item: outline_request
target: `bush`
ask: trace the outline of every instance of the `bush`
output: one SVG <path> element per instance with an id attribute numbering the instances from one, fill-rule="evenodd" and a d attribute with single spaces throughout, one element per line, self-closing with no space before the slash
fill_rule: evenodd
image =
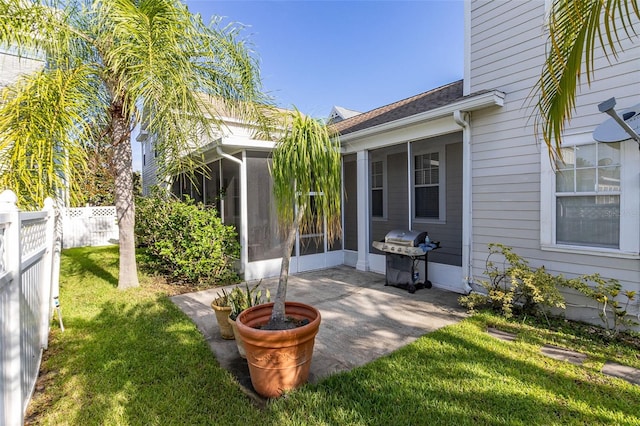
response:
<path id="1" fill-rule="evenodd" d="M 138 200 L 136 208 L 136 235 L 138 247 L 144 247 L 155 269 L 170 276 L 175 280 L 197 285 L 210 284 L 224 284 L 239 281 L 233 266 L 235 260 L 239 258 L 239 245 L 235 228 L 231 226 L 225 226 L 215 209 L 207 208 L 188 199 L 182 202 L 171 196 L 155 196 Z"/>
<path id="2" fill-rule="evenodd" d="M 514 309 L 526 314 L 539 312 L 542 307 L 550 307 L 565 308 L 564 299 L 557 286 L 562 285 L 567 281 L 561 276 L 555 276 L 546 272 L 544 266 L 534 270 L 529 266 L 528 262 L 513 252 L 512 248 L 496 243 L 488 244 L 489 252 L 486 262 L 485 274 L 490 280 L 481 280 L 480 284 L 486 290 L 486 294 L 474 293 L 459 298 L 459 303 L 472 311 L 476 308 L 488 306 L 508 318 L 514 315 Z M 497 255 L 504 259 L 502 264 L 496 264 L 493 259 Z"/>
<path id="3" fill-rule="evenodd" d="M 623 327 L 630 327 L 639 324 L 628 315 L 627 309 L 630 302 L 634 300 L 636 295 L 636 291 L 624 291 L 622 294 L 626 300 L 623 305 L 615 298 L 619 298 L 622 288 L 620 284 L 617 280 L 613 279 L 606 280 L 598 274 L 584 275 L 574 279 L 569 280 L 565 285 L 578 291 L 587 297 L 597 302 L 599 306 L 599 316 L 602 321 L 604 329 L 609 337 L 616 337 Z"/>

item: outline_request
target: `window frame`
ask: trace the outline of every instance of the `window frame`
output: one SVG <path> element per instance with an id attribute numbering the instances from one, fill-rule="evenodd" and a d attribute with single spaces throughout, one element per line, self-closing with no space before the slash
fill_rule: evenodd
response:
<path id="1" fill-rule="evenodd" d="M 638 174 L 640 155 L 637 144 L 630 139 L 620 142 L 620 192 L 603 192 L 598 195 L 616 195 L 620 196 L 619 248 L 611 248 L 583 245 L 558 243 L 556 239 L 557 234 L 556 221 L 557 208 L 556 173 L 546 150 L 541 150 L 541 193 L 540 216 L 540 244 L 542 250 L 589 254 L 623 258 L 640 258 L 640 202 L 640 181 Z M 602 143 L 594 140 L 591 132 L 564 136 L 562 147 L 568 147 L 595 144 L 597 149 L 598 144 Z M 576 192 L 576 196 L 596 194 L 591 192 L 582 191 Z"/>
<path id="2" fill-rule="evenodd" d="M 446 217 L 446 144 L 439 146 L 426 146 L 415 149 L 415 145 L 409 152 L 410 170 L 410 176 L 411 218 L 413 223 L 446 223 Z M 416 216 L 416 204 L 415 193 L 416 189 L 415 176 L 415 164 L 416 156 L 437 153 L 439 162 L 438 169 L 439 205 L 439 212 L 438 217 L 429 218 Z"/>
<path id="3" fill-rule="evenodd" d="M 379 158 L 371 158 L 369 162 L 369 177 L 370 181 L 369 186 L 369 191 L 370 203 L 369 201 L 370 215 L 371 219 L 380 221 L 387 220 L 388 216 L 387 199 L 387 163 L 386 156 Z M 381 190 L 382 194 L 382 216 L 374 216 L 373 211 L 373 190 Z M 373 188 L 373 169 L 374 163 L 382 163 L 382 186 Z"/>

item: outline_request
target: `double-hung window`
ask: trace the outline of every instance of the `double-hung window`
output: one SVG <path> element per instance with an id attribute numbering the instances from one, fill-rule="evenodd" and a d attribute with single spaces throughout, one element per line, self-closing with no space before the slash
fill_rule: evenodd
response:
<path id="1" fill-rule="evenodd" d="M 440 152 L 432 152 L 428 153 L 420 154 L 414 156 L 414 178 L 413 182 L 414 186 L 414 217 L 417 219 L 440 219 L 441 173 L 441 163 Z"/>
<path id="2" fill-rule="evenodd" d="M 371 161 L 371 216 L 375 218 L 381 218 L 385 217 L 384 198 L 384 161 Z"/>
<path id="3" fill-rule="evenodd" d="M 562 147 L 563 162 L 558 161 L 554 170 L 549 170 L 549 179 L 543 178 L 543 195 L 547 189 L 551 196 L 543 196 L 541 206 L 541 240 L 543 247 L 562 247 L 605 252 L 638 253 L 640 232 L 638 222 L 639 195 L 638 170 L 638 145 L 630 142 L 602 143 L 596 142 L 590 138 L 583 143 Z M 541 161 L 544 167 L 545 159 Z"/>
<path id="4" fill-rule="evenodd" d="M 619 249 L 620 223 L 621 166 L 620 143 L 595 143 L 591 144 L 561 148 L 564 161 L 557 164 L 556 179 L 556 241 L 559 244 L 579 245 Z"/>

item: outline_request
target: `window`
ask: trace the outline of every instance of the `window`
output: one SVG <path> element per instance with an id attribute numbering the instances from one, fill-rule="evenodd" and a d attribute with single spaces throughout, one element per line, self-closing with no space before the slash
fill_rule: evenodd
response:
<path id="1" fill-rule="evenodd" d="M 415 209 L 414 214 L 416 219 L 440 219 L 440 156 L 439 152 L 433 152 L 414 156 L 414 201 Z"/>
<path id="2" fill-rule="evenodd" d="M 637 256 L 640 248 L 640 224 L 638 220 L 640 208 L 640 182 L 638 178 L 638 167 L 640 156 L 637 144 L 631 140 L 614 143 L 599 143 L 594 141 L 589 133 L 566 136 L 565 142 L 573 142 L 562 147 L 563 163 L 559 161 L 553 171 L 545 149 L 542 153 L 541 162 L 542 167 L 541 220 L 541 244 L 543 249 L 577 252 L 593 252 L 618 257 L 628 255 Z"/>
<path id="3" fill-rule="evenodd" d="M 376 217 L 381 218 L 385 216 L 384 213 L 384 161 L 373 161 L 371 164 L 371 212 L 372 217 Z"/>
<path id="4" fill-rule="evenodd" d="M 621 164 L 620 143 L 595 143 L 585 145 L 562 148 L 564 162 L 557 163 L 556 182 L 556 242 L 560 244 L 581 245 L 619 249 L 620 231 L 620 180 Z"/>

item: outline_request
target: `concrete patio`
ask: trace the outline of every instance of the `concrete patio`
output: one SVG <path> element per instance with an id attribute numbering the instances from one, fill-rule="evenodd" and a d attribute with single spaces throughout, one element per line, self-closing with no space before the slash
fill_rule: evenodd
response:
<path id="1" fill-rule="evenodd" d="M 363 365 L 412 342 L 424 334 L 457 322 L 466 317 L 465 310 L 458 305 L 458 294 L 434 288 L 417 290 L 413 295 L 400 288 L 385 285 L 385 277 L 379 274 L 359 271 L 346 266 L 321 270 L 290 276 L 287 296 L 287 300 L 303 302 L 314 306 L 321 312 L 322 322 L 316 339 L 309 381 L 313 383 L 329 375 Z M 175 296 L 171 299 L 193 320 L 205 337 L 221 366 L 232 373 L 250 396 L 260 402 L 261 398 L 253 391 L 246 361 L 238 355 L 235 341 L 222 339 L 210 304 L 220 289 L 211 289 L 204 291 Z M 278 278 L 264 279 L 261 286 L 269 289 L 274 296 Z"/>

